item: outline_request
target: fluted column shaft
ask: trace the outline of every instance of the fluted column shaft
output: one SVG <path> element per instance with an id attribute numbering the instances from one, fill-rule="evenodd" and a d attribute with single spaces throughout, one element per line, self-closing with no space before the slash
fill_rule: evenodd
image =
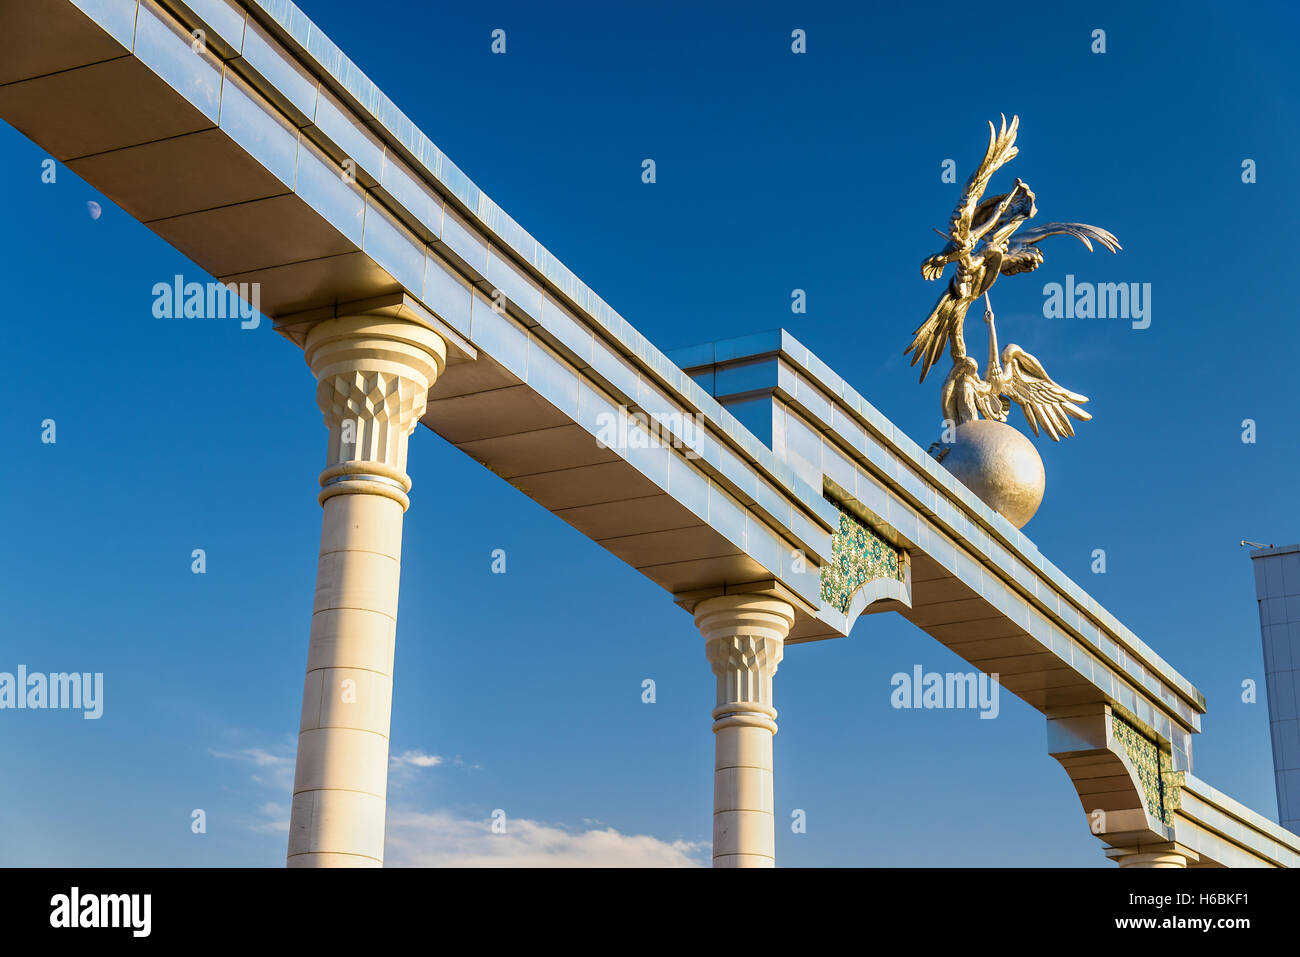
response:
<path id="1" fill-rule="evenodd" d="M 773 737 L 777 729 L 773 695 L 773 677 L 782 658 L 785 638 L 795 618 L 791 605 L 778 599 L 753 595 L 731 595 L 703 600 L 695 609 L 695 622 L 704 638 L 706 654 L 716 678 L 716 706 L 713 711 L 715 740 L 713 859 L 714 867 L 771 867 L 775 865 L 774 836 Z"/>
<path id="2" fill-rule="evenodd" d="M 351 316 L 323 321 L 308 332 L 304 355 L 317 378 L 317 400 L 329 431 L 327 466 L 320 476 L 323 522 L 300 727 L 287 859 L 289 866 L 382 866 L 395 632 L 399 589 L 402 525 L 411 483 L 405 471 L 408 437 L 425 411 L 427 392 L 445 366 L 445 343 L 436 333 L 418 324 L 377 316 Z"/>

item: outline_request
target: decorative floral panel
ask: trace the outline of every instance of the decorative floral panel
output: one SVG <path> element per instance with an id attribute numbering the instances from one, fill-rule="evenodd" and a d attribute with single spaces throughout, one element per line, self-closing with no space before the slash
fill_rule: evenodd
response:
<path id="1" fill-rule="evenodd" d="M 1148 737 L 1118 714 L 1112 714 L 1112 725 L 1115 738 L 1122 744 L 1137 772 L 1149 815 L 1167 825 L 1172 827 L 1174 811 L 1180 808 L 1180 789 L 1184 782 L 1184 772 L 1174 772 L 1170 753 L 1160 749 L 1156 741 Z"/>
<path id="2" fill-rule="evenodd" d="M 840 513 L 838 530 L 832 534 L 831 560 L 821 567 L 821 599 L 846 614 L 853 596 L 864 585 L 875 580 L 886 578 L 903 581 L 904 573 L 899 551 L 860 522 L 852 515 L 833 502 Z"/>

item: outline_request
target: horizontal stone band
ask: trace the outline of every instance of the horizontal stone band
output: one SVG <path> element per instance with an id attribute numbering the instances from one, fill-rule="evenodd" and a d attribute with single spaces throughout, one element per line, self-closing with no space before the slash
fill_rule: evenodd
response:
<path id="1" fill-rule="evenodd" d="M 409 486 L 387 476 L 375 474 L 358 472 L 349 474 L 337 475 L 321 481 L 321 486 L 325 488 L 342 483 L 356 481 L 377 482 L 399 490 L 404 493 L 409 490 Z"/>
<path id="2" fill-rule="evenodd" d="M 411 481 L 408 475 L 403 471 L 381 462 L 360 460 L 350 460 L 328 467 L 320 473 L 320 483 L 323 487 L 337 479 L 345 477 L 354 477 L 359 480 L 386 480 L 405 492 L 409 492 L 411 488 Z"/>
<path id="3" fill-rule="evenodd" d="M 715 719 L 712 730 L 716 733 L 721 730 L 734 727 L 752 727 L 761 728 L 775 734 L 777 730 L 774 709 L 771 714 L 754 711 L 728 711 L 720 709 L 715 709 Z"/>
<path id="4" fill-rule="evenodd" d="M 777 715 L 776 709 L 763 703 L 754 701 L 733 701 L 719 705 L 713 709 L 712 716 L 715 720 L 724 718 L 733 715 L 756 715 L 774 719 Z"/>
<path id="5" fill-rule="evenodd" d="M 410 499 L 400 486 L 384 481 L 371 480 L 366 477 L 348 476 L 341 476 L 327 482 L 318 495 L 318 502 L 323 506 L 327 500 L 338 495 L 353 494 L 364 494 L 377 495 L 391 499 L 399 504 L 404 511 L 409 507 Z"/>

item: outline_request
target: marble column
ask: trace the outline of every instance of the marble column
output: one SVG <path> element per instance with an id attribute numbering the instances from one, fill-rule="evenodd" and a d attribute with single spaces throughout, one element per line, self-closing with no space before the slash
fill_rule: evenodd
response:
<path id="1" fill-rule="evenodd" d="M 317 401 L 329 430 L 327 465 L 321 474 L 319 500 L 324 513 L 301 718 L 287 860 L 289 867 L 382 866 L 383 856 L 394 647 L 400 571 L 402 525 L 411 483 L 405 471 L 408 438 L 426 409 L 427 392 L 446 365 L 446 346 L 440 335 L 414 322 L 364 315 L 330 319 L 313 326 L 306 336 L 305 357 L 317 379 Z"/>
<path id="2" fill-rule="evenodd" d="M 794 620 L 793 606 L 783 600 L 757 595 L 728 595 L 703 600 L 695 608 L 695 622 L 705 640 L 706 655 L 716 678 L 716 706 L 713 711 L 715 740 L 713 863 L 715 867 L 774 867 L 773 737 L 777 729 L 773 695 L 773 677 L 782 658 L 785 639 Z"/>

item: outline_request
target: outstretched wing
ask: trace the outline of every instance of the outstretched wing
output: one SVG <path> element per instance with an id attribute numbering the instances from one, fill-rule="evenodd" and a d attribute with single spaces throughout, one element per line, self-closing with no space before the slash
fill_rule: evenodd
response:
<path id="1" fill-rule="evenodd" d="M 973 221 L 978 209 L 989 205 L 988 201 L 982 204 L 980 200 L 994 172 L 1017 155 L 1018 151 L 1015 142 L 1018 126 L 1018 116 L 1013 116 L 1009 127 L 1003 114 L 1000 128 L 996 130 L 991 122 L 989 123 L 990 137 L 985 157 L 966 183 L 960 203 L 954 210 L 949 222 L 949 235 L 959 244 L 969 246 Z"/>
<path id="2" fill-rule="evenodd" d="M 1078 407 L 1078 403 L 1086 403 L 1088 398 L 1064 388 L 1051 379 L 1040 362 L 1014 344 L 1008 344 L 1002 354 L 1002 374 L 999 381 L 1000 391 L 1019 404 L 1034 434 L 1039 435 L 1039 424 L 1053 441 L 1058 441 L 1061 435 L 1071 436 L 1075 434 L 1069 419 L 1090 420 L 1093 416 Z"/>
<path id="3" fill-rule="evenodd" d="M 1001 274 L 1013 275 L 1034 270 L 1043 262 L 1043 254 L 1035 245 L 1049 236 L 1060 235 L 1072 236 L 1080 240 L 1089 251 L 1093 251 L 1092 240 L 1096 241 L 1113 253 L 1122 248 L 1116 237 L 1105 229 L 1081 223 L 1049 223 L 1019 232 L 1015 241 L 1010 245 L 1001 265 Z"/>
<path id="4" fill-rule="evenodd" d="M 915 366 L 919 360 L 923 362 L 919 381 L 923 382 L 934 363 L 941 357 L 950 340 L 954 341 L 954 352 L 965 355 L 965 348 L 961 333 L 961 326 L 971 300 L 961 298 L 953 295 L 950 285 L 939 298 L 929 316 L 915 332 L 912 342 L 904 351 L 904 355 L 912 353 L 911 365 Z"/>

